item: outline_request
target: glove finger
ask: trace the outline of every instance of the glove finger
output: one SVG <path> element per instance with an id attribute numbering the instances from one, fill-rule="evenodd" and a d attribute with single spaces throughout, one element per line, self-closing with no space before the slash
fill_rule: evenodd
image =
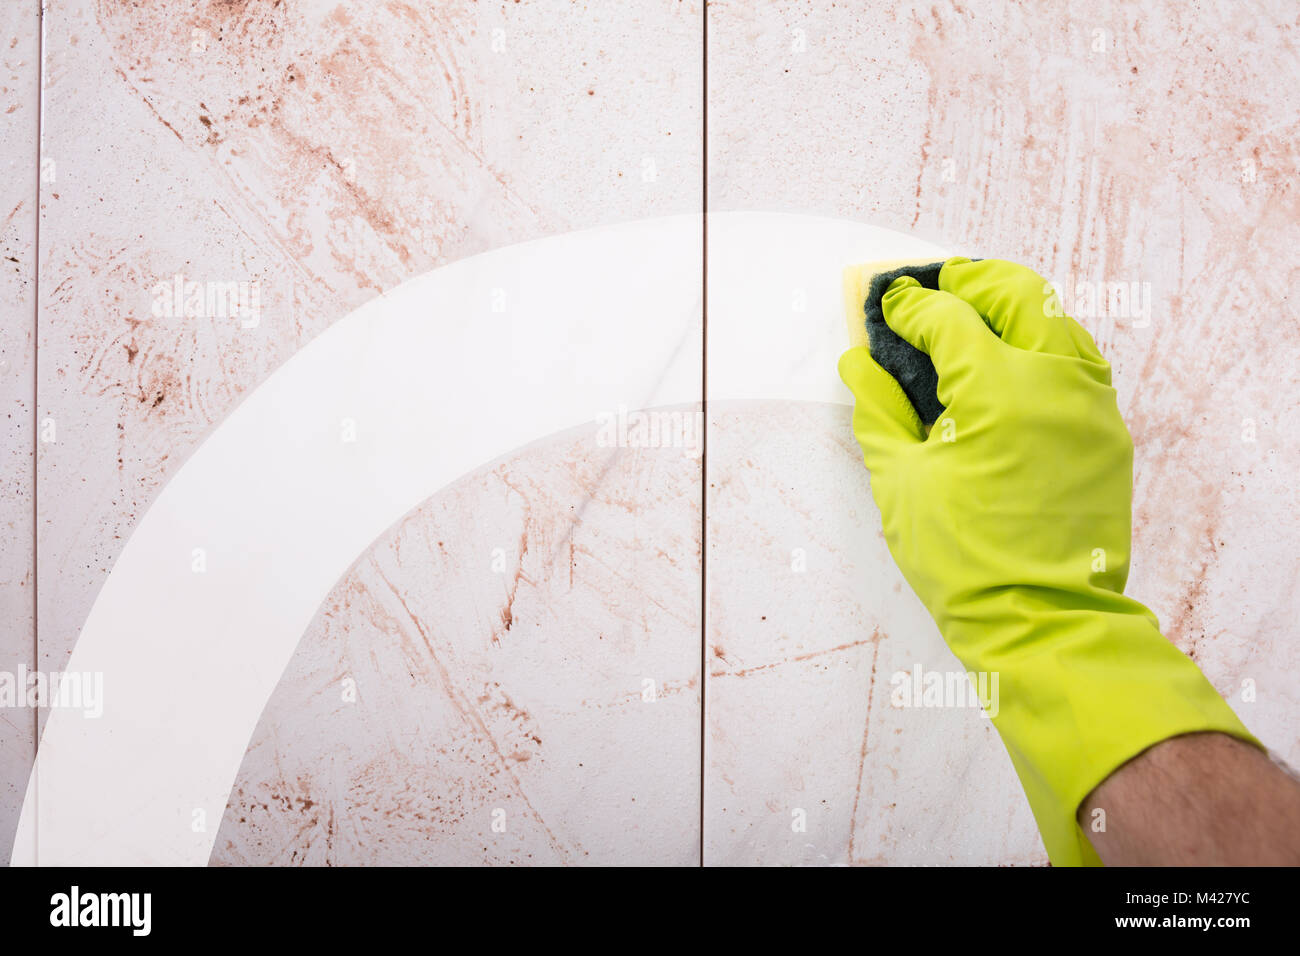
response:
<path id="1" fill-rule="evenodd" d="M 929 356 L 938 374 L 938 397 L 945 406 L 951 404 L 952 392 L 964 376 L 979 365 L 979 358 L 998 343 L 997 338 L 970 304 L 947 292 L 923 288 L 915 278 L 902 277 L 892 283 L 882 298 L 882 310 L 886 323 L 905 340 Z"/>
<path id="2" fill-rule="evenodd" d="M 1008 344 L 1023 350 L 1075 357 L 1079 354 L 1054 289 L 1039 275 L 1026 267 L 1002 260 L 987 259 L 974 262 L 964 257 L 953 257 L 946 261 L 940 271 L 939 288 L 971 304 L 1000 338 Z"/>
<path id="3" fill-rule="evenodd" d="M 898 382 L 875 361 L 866 347 L 848 349 L 841 357 L 838 364 L 839 375 L 854 396 L 853 430 L 864 454 L 866 466 L 872 470 L 900 446 L 922 442 L 926 438 L 923 424 Z"/>

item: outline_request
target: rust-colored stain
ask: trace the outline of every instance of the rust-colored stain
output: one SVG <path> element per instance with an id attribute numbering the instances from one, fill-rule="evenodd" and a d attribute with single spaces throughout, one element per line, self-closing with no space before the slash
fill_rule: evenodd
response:
<path id="1" fill-rule="evenodd" d="M 595 449 L 589 435 L 565 434 L 479 470 L 420 506 L 369 547 L 323 603 L 252 736 L 213 854 L 214 864 L 693 861 L 701 838 L 711 859 L 796 863 L 808 844 L 830 861 L 946 863 L 960 846 L 983 862 L 1041 863 L 1032 829 L 987 725 L 871 707 L 881 679 L 908 658 L 940 654 L 888 560 L 845 409 L 750 405 L 710 420 L 708 533 L 701 536 L 701 466 L 650 450 Z M 698 4 L 628 5 L 593 18 L 576 6 L 561 31 L 541 5 L 71 0 L 47 8 L 44 152 L 59 168 L 40 188 L 40 411 L 60 421 L 58 454 L 43 452 L 39 483 L 41 666 L 62 667 L 107 571 L 160 488 L 243 396 L 330 324 L 408 278 L 489 249 L 585 227 L 699 209 Z M 1300 455 L 1286 428 L 1300 406 L 1300 333 L 1294 323 L 1300 208 L 1294 140 L 1295 24 L 1264 7 L 1159 0 L 1092 21 L 1064 5 L 902 3 L 867 19 L 850 6 L 710 4 L 710 200 L 715 208 L 807 212 L 913 230 L 961 252 L 1017 258 L 1057 281 L 1149 283 L 1154 310 L 1145 328 L 1125 316 L 1079 315 L 1109 358 L 1136 448 L 1132 593 L 1159 614 L 1166 633 L 1222 687 L 1256 675 L 1281 675 L 1249 719 L 1282 736 L 1296 701 L 1290 655 L 1300 561 L 1293 481 Z M 198 281 L 259 281 L 262 317 L 255 330 L 225 316 L 159 317 L 150 289 L 178 275 Z M 722 793 L 704 834 L 690 832 L 698 810 L 701 557 L 708 546 L 708 785 Z M 20 298 L 36 286 L 19 271 L 37 260 L 28 182 L 17 197 L 4 193 L 3 273 Z M 790 840 L 788 810 L 825 806 L 806 841 Z M 4 464 L 16 489 L 33 468 L 27 440 Z M 806 31 L 808 55 L 788 53 L 792 23 Z M 3 116 L 36 129 L 35 117 L 6 101 Z M 632 171 L 649 155 L 660 174 L 651 184 Z M 6 574 L 30 588 L 30 566 Z M 103 77 L 92 97 L 77 77 Z M 28 388 L 13 413 L 29 421 Z"/>
<path id="2" fill-rule="evenodd" d="M 657 742 L 698 731 L 698 568 L 652 564 L 639 581 L 627 576 L 650 540 L 675 554 L 693 550 L 700 527 L 677 503 L 699 485 L 697 464 L 684 456 L 663 457 L 649 481 L 629 455 L 610 467 L 592 429 L 577 429 L 485 466 L 408 514 L 368 550 L 336 587 L 307 631 L 251 741 L 214 850 L 213 863 L 570 863 L 610 859 L 610 840 L 634 826 L 646 858 L 688 862 L 695 847 L 678 814 L 691 814 L 698 788 L 679 784 L 698 778 L 698 757 Z M 572 566 L 565 543 L 571 534 L 574 547 L 599 559 Z M 633 484 L 643 489 L 634 512 L 623 506 Z M 574 526 L 571 508 L 585 498 L 585 519 Z M 653 702 L 643 699 L 643 677 L 656 682 Z M 355 682 L 355 702 L 341 699 L 345 679 Z M 646 762 L 661 782 L 645 790 Z M 491 561 L 495 548 L 507 555 L 504 567 Z M 505 830 L 491 829 L 498 813 Z"/>
<path id="3" fill-rule="evenodd" d="M 879 653 L 878 644 L 873 643 L 870 672 L 868 681 L 866 715 L 864 722 L 857 770 L 858 787 L 855 791 L 853 807 L 850 816 L 850 828 L 847 854 L 850 862 L 855 862 L 855 851 L 856 837 L 859 818 L 858 813 L 862 790 L 862 783 L 867 763 L 871 724 L 871 716 L 876 687 L 876 671 Z"/>

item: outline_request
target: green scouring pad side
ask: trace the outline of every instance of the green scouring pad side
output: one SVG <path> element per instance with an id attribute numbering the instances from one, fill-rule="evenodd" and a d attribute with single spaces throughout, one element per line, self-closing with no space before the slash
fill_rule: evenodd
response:
<path id="1" fill-rule="evenodd" d="M 850 340 L 852 345 L 868 345 L 875 361 L 897 380 L 925 425 L 932 425 L 945 410 L 937 395 L 938 376 L 928 355 L 908 343 L 885 323 L 881 301 L 889 285 L 901 276 L 913 276 L 923 287 L 937 290 L 942 261 L 906 261 L 892 260 L 847 267 L 844 276 L 844 288 L 850 326 Z"/>

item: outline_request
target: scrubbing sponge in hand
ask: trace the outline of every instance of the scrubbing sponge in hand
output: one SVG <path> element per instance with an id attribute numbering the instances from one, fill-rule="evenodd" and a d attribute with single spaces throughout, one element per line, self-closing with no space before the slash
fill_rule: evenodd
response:
<path id="1" fill-rule="evenodd" d="M 1008 750 L 1054 866 L 1101 863 L 1077 815 L 1091 792 L 1127 761 L 1163 740 L 1189 733 L 1222 733 L 1261 746 L 1193 662 L 1161 634 L 1154 613 L 1124 593 L 1130 562 L 1134 448 L 1117 403 L 1110 367 L 1089 333 L 1063 310 L 1045 278 L 1015 263 L 953 257 L 942 265 L 942 292 L 904 281 L 888 293 L 890 326 L 941 364 L 946 407 L 939 441 L 924 437 L 917 414 L 930 395 L 917 392 L 906 409 L 897 385 L 908 372 L 877 352 L 876 328 L 870 328 L 870 348 L 852 347 L 841 356 L 837 371 L 856 399 L 852 419 L 889 550 L 964 669 L 973 675 L 997 675 L 996 705 L 986 709 Z M 890 279 L 867 266 L 852 284 L 853 321 L 866 329 L 873 304 Z"/>
<path id="2" fill-rule="evenodd" d="M 851 346 L 869 346 L 872 358 L 899 383 L 925 425 L 932 425 L 945 410 L 937 395 L 938 378 L 930 357 L 903 339 L 886 324 L 881 303 L 884 293 L 895 279 L 904 276 L 914 277 L 923 288 L 938 290 L 939 275 L 943 262 L 891 260 L 846 267 L 843 280 Z"/>

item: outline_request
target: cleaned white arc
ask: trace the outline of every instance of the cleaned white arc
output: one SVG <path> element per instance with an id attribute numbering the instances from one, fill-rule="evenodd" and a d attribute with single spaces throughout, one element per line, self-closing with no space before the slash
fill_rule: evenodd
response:
<path id="1" fill-rule="evenodd" d="M 701 360 L 701 217 L 690 215 L 609 226 L 503 248 L 427 273 L 364 305 L 309 343 L 241 402 L 177 472 L 135 528 L 91 609 L 66 670 L 104 674 L 104 714 L 97 721 L 72 710 L 51 710 L 24 803 L 11 862 L 47 865 L 205 865 L 250 735 L 304 631 L 335 583 L 363 550 L 405 513 L 469 470 L 530 442 L 617 410 L 700 402 Z M 937 247 L 905 235 L 843 221 L 781 214 L 710 214 L 709 330 L 710 400 L 775 399 L 848 403 L 833 369 L 845 341 L 839 275 L 843 264 L 870 259 L 944 255 Z"/>

